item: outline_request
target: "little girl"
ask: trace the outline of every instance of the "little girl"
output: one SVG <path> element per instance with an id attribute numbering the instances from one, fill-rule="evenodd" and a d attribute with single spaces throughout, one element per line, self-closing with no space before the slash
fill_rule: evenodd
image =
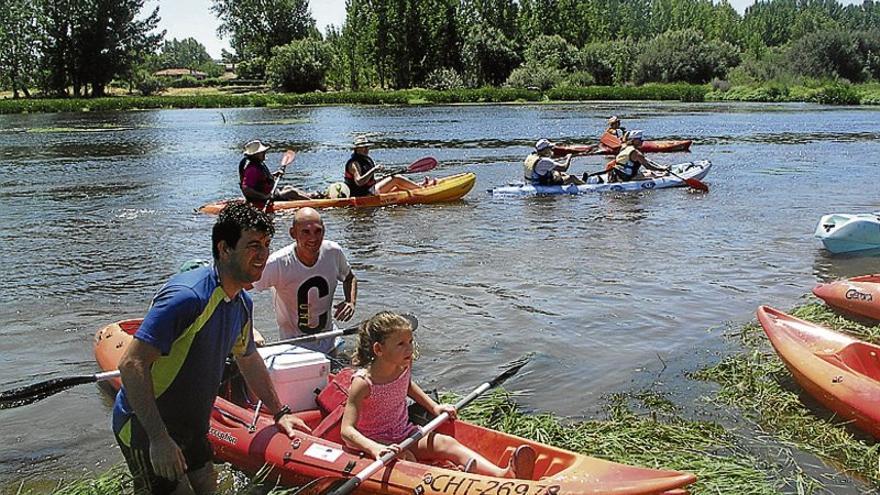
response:
<path id="1" fill-rule="evenodd" d="M 367 453 L 377 459 L 387 452 L 400 452 L 399 444 L 419 428 L 408 419 L 406 403 L 407 395 L 436 416 L 447 411 L 453 420 L 457 416 L 453 405 L 435 403 L 419 386 L 411 381 L 411 369 L 413 357 L 413 327 L 409 320 L 394 313 L 385 311 L 376 314 L 360 327 L 352 363 L 360 368 L 353 377 L 341 424 L 341 435 L 347 446 Z M 536 457 L 535 450 L 526 444 L 517 448 L 506 468 L 499 467 L 450 436 L 431 432 L 402 454 L 405 459 L 422 461 L 447 460 L 462 466 L 464 471 L 498 477 L 531 479 Z"/>

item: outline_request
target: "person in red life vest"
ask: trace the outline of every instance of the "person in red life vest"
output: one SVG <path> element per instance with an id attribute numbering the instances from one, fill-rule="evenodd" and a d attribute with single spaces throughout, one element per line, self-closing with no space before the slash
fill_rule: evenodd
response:
<path id="1" fill-rule="evenodd" d="M 243 152 L 244 156 L 239 163 L 240 188 L 247 202 L 251 204 L 258 209 L 263 209 L 267 201 L 286 201 L 315 199 L 317 195 L 304 192 L 291 186 L 286 186 L 279 190 L 273 191 L 275 179 L 283 173 L 281 170 L 272 173 L 265 163 L 266 153 L 271 147 L 258 140 L 252 140 L 246 144 Z"/>
<path id="2" fill-rule="evenodd" d="M 386 169 L 381 165 L 377 165 L 369 155 L 369 149 L 373 144 L 365 136 L 361 135 L 356 137 L 353 146 L 353 152 L 345 166 L 344 180 L 352 197 L 366 196 L 371 195 L 418 189 L 422 186 L 397 175 L 391 175 L 380 179 L 376 179 L 376 174 Z M 431 185 L 437 181 L 426 178 L 424 185 Z"/>
<path id="3" fill-rule="evenodd" d="M 616 116 L 612 116 L 607 120 L 608 127 L 605 132 L 616 138 L 622 142 L 625 141 L 625 128 L 621 127 L 621 120 Z"/>

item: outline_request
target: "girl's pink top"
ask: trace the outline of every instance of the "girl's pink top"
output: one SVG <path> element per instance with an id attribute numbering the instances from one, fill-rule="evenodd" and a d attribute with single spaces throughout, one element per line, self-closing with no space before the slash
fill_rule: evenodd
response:
<path id="1" fill-rule="evenodd" d="M 411 378 L 411 367 L 407 367 L 396 379 L 386 384 L 374 384 L 368 377 L 365 369 L 358 370 L 354 375 L 365 379 L 369 387 L 369 394 L 363 399 L 360 409 L 356 426 L 360 433 L 374 441 L 385 444 L 392 444 L 401 442 L 419 428 L 409 420 L 406 401 Z"/>

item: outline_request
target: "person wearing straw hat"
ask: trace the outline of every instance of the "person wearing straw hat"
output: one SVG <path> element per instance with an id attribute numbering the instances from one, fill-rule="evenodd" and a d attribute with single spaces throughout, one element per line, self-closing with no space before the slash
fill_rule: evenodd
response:
<path id="1" fill-rule="evenodd" d="M 546 139 L 540 139 L 536 144 L 533 152 L 524 160 L 524 178 L 528 184 L 546 186 L 578 184 L 579 185 L 586 183 L 577 177 L 567 173 L 572 159 L 572 154 L 567 154 L 565 162 L 558 162 L 551 159 L 553 143 Z"/>
<path id="2" fill-rule="evenodd" d="M 641 130 L 634 130 L 626 134 L 626 140 L 622 150 L 617 154 L 612 167 L 608 172 L 608 183 L 645 179 L 645 175 L 640 172 L 640 168 L 643 166 L 648 169 L 661 172 L 666 172 L 664 168 L 655 166 L 651 161 L 646 158 L 640 149 L 644 141 L 644 132 Z"/>
<path id="3" fill-rule="evenodd" d="M 263 209 L 267 201 L 288 200 L 304 200 L 313 199 L 315 195 L 304 192 L 291 186 L 287 186 L 272 193 L 276 177 L 280 175 L 282 171 L 271 172 L 265 163 L 266 153 L 271 147 L 258 140 L 251 140 L 245 146 L 243 152 L 244 156 L 239 163 L 240 188 L 247 202 L 251 204 L 258 209 Z"/>
<path id="4" fill-rule="evenodd" d="M 618 116 L 611 116 L 607 121 L 608 127 L 605 132 L 613 136 L 622 142 L 625 140 L 625 128 L 621 127 L 621 122 Z"/>
<path id="5" fill-rule="evenodd" d="M 391 175 L 378 180 L 375 173 L 385 170 L 382 165 L 377 165 L 369 154 L 369 148 L 373 145 L 365 135 L 357 135 L 353 143 L 353 152 L 345 166 L 344 180 L 352 197 L 364 196 L 387 193 L 403 190 L 412 190 L 420 188 L 421 186 L 403 177 Z M 430 180 L 426 178 L 426 186 Z"/>

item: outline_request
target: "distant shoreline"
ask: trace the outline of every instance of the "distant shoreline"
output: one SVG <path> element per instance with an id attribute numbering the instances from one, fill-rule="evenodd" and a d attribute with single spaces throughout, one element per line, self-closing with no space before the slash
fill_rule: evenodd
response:
<path id="1" fill-rule="evenodd" d="M 708 101 L 795 102 L 847 105 L 880 105 L 880 84 L 849 85 L 831 84 L 816 87 L 784 86 L 733 87 L 726 90 L 714 89 L 709 85 L 671 84 L 650 84 L 642 86 L 597 86 L 540 90 L 489 87 L 472 89 L 427 90 L 423 89 L 329 92 L 316 92 L 303 94 L 258 92 L 245 94 L 201 93 L 196 88 L 189 94 L 146 96 L 116 96 L 100 98 L 56 98 L 0 99 L 0 114 L 143 110 L 154 109 L 289 107 L 316 105 L 433 105 L 489 103 L 519 103 L 642 100 L 697 102 Z"/>

